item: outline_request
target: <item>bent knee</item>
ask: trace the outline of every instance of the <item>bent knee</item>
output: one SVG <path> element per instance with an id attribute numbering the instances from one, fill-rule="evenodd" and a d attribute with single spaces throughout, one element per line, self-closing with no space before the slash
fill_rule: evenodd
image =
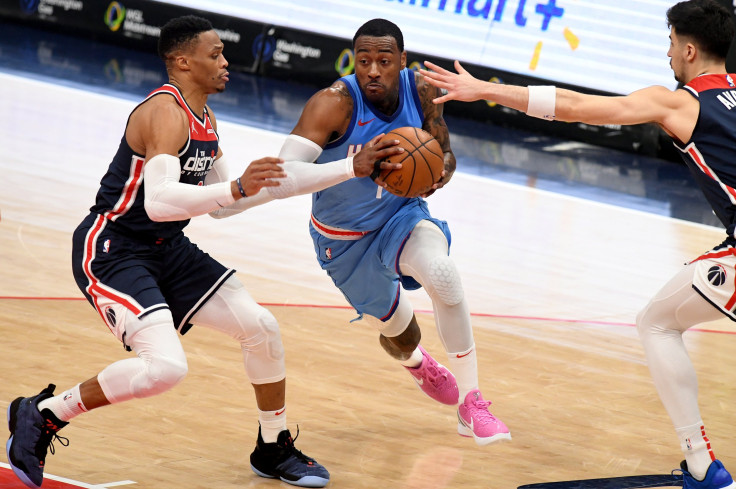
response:
<path id="1" fill-rule="evenodd" d="M 439 256 L 430 261 L 429 274 L 431 284 L 435 291 L 438 299 L 448 306 L 453 306 L 458 304 L 463 300 L 464 292 L 459 274 L 453 260 L 448 256 Z"/>
<path id="2" fill-rule="evenodd" d="M 134 391 L 135 397 L 148 397 L 162 393 L 172 388 L 181 382 L 188 373 L 188 366 L 186 360 L 179 360 L 162 356 L 154 356 L 147 360 L 144 378 L 139 380 Z"/>

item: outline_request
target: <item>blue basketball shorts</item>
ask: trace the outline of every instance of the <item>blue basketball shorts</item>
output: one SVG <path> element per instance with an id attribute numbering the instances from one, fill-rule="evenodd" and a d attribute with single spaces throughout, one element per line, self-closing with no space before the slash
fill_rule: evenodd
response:
<path id="1" fill-rule="evenodd" d="M 77 285 L 114 334 L 115 318 L 110 306 L 122 305 L 140 318 L 153 311 L 167 308 L 171 311 L 177 330 L 183 335 L 191 326 L 189 320 L 199 309 L 235 271 L 225 267 L 195 245 L 182 232 L 167 240 L 150 240 L 120 232 L 118 226 L 97 213 L 92 213 L 82 221 L 73 234 L 72 267 Z"/>
<path id="2" fill-rule="evenodd" d="M 401 275 L 399 269 L 399 256 L 414 227 L 422 220 L 429 220 L 440 228 L 450 244 L 451 236 L 447 223 L 432 217 L 429 213 L 426 202 L 422 199 L 412 199 L 395 213 L 382 227 L 354 240 L 340 240 L 332 239 L 321 234 L 310 223 L 310 230 L 319 264 L 327 273 L 354 309 L 360 314 L 369 314 L 386 322 L 392 316 L 398 304 L 401 285 L 407 290 L 415 290 L 422 286 L 411 277 Z"/>

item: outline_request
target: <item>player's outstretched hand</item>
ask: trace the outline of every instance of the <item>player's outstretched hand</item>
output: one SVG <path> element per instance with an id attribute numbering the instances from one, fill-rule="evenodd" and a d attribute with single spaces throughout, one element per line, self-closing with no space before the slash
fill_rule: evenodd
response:
<path id="1" fill-rule="evenodd" d="M 358 177 L 364 177 L 379 173 L 383 170 L 395 170 L 400 169 L 402 165 L 399 163 L 394 163 L 384 160 L 390 157 L 401 153 L 405 150 L 399 146 L 400 141 L 396 139 L 383 138 L 384 134 L 380 134 L 367 143 L 353 159 L 354 174 Z"/>
<path id="2" fill-rule="evenodd" d="M 272 187 L 280 185 L 279 178 L 284 178 L 286 175 L 282 166 L 283 160 L 278 158 L 270 157 L 265 157 L 254 161 L 246 168 L 241 177 L 241 182 L 247 196 L 254 196 L 264 187 Z"/>
<path id="3" fill-rule="evenodd" d="M 469 102 L 481 99 L 481 89 L 486 82 L 476 79 L 465 70 L 457 60 L 453 63 L 458 73 L 451 72 L 426 60 L 423 64 L 432 71 L 421 69 L 419 70 L 426 80 L 430 84 L 446 91 L 447 93 L 440 97 L 433 99 L 434 104 L 438 104 L 453 100 Z"/>

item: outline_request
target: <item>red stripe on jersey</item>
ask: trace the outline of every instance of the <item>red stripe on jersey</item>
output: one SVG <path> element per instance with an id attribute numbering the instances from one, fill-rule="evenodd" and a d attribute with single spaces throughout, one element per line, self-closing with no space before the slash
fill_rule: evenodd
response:
<path id="1" fill-rule="evenodd" d="M 705 75 L 699 76 L 686 84 L 688 86 L 699 92 L 712 89 L 736 89 L 736 84 L 734 84 L 734 80 L 736 80 L 736 74 L 732 75 L 722 74 L 712 74 L 710 75 Z"/>
<path id="2" fill-rule="evenodd" d="M 109 324 L 100 306 L 98 300 L 101 295 L 123 305 L 137 315 L 142 311 L 139 308 L 125 299 L 101 288 L 97 279 L 90 268 L 95 255 L 95 249 L 98 237 L 104 227 L 105 220 L 105 216 L 99 216 L 85 238 L 85 249 L 83 263 L 83 270 L 89 281 L 89 284 L 86 289 L 93 301 L 95 308 L 105 324 Z"/>
<path id="3" fill-rule="evenodd" d="M 736 190 L 720 181 L 717 177 L 705 163 L 701 157 L 700 153 L 697 150 L 694 145 L 690 145 L 687 151 L 691 158 L 700 169 L 704 173 L 710 178 L 716 181 L 726 193 L 730 195 L 731 202 L 736 201 Z"/>
<path id="4" fill-rule="evenodd" d="M 113 221 L 128 211 L 134 203 L 137 192 L 142 182 L 144 163 L 144 159 L 134 155 L 131 160 L 131 168 L 130 175 L 123 188 L 120 199 L 113 209 L 105 213 L 105 217 Z"/>

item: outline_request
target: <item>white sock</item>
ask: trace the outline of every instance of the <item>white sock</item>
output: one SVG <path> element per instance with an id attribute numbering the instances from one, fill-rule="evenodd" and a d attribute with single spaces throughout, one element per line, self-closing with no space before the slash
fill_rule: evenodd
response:
<path id="1" fill-rule="evenodd" d="M 401 362 L 401 364 L 407 367 L 411 368 L 415 368 L 421 365 L 423 359 L 423 355 L 418 346 L 412 353 L 410 357 L 406 360 Z"/>
<path id="2" fill-rule="evenodd" d="M 41 401 L 38 405 L 39 412 L 44 409 L 49 409 L 59 420 L 67 422 L 81 413 L 88 411 L 82 401 L 80 391 L 80 384 L 78 384 L 71 389 L 53 397 Z"/>
<path id="3" fill-rule="evenodd" d="M 276 443 L 279 433 L 287 429 L 286 420 L 285 407 L 275 411 L 263 411 L 259 410 L 259 420 L 261 428 L 261 435 L 265 443 Z"/>
<path id="4" fill-rule="evenodd" d="M 474 343 L 471 348 L 462 352 L 452 353 L 448 353 L 448 367 L 455 377 L 458 385 L 459 395 L 459 402 L 463 403 L 466 395 L 472 390 L 479 388 L 478 372 L 477 365 L 477 355 Z"/>
<path id="5" fill-rule="evenodd" d="M 700 422 L 694 425 L 676 429 L 677 434 L 680 440 L 681 448 L 684 454 L 687 463 L 688 471 L 695 479 L 701 481 L 704 479 L 711 462 L 716 459 L 711 448 L 710 442 L 707 437 L 702 420 Z"/>

